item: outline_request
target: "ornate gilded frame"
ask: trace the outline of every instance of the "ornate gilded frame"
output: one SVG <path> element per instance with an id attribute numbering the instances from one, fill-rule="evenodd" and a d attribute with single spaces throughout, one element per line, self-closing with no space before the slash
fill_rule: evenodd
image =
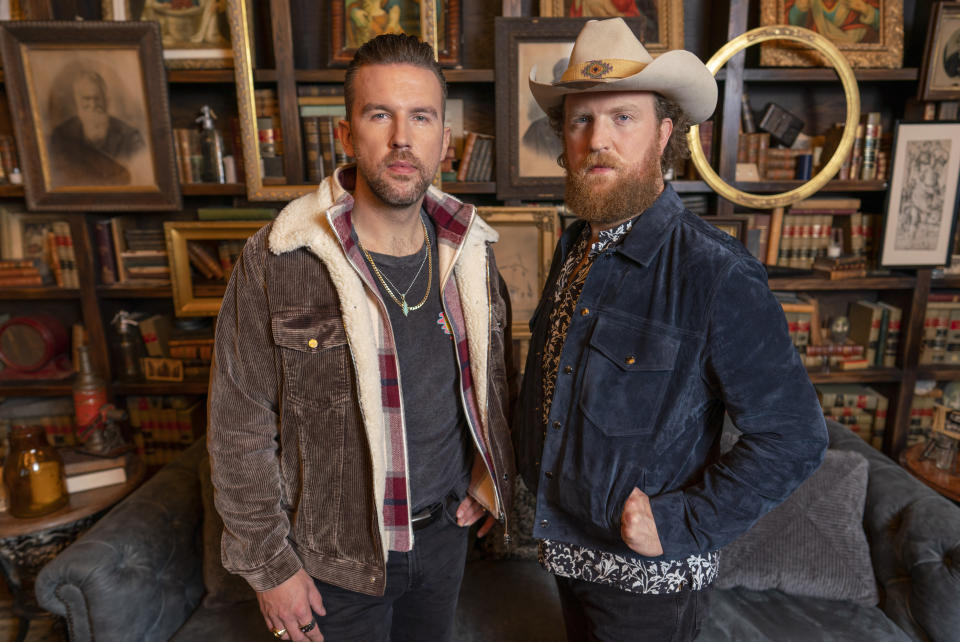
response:
<path id="1" fill-rule="evenodd" d="M 956 77 L 950 78 L 943 59 L 949 40 L 955 36 L 960 26 L 960 2 L 936 2 L 931 11 L 924 57 L 918 85 L 918 98 L 923 101 L 944 100 L 955 100 L 960 98 L 960 80 Z"/>
<path id="2" fill-rule="evenodd" d="M 228 0 L 228 18 L 230 25 L 234 57 L 234 69 L 246 182 L 247 198 L 252 201 L 288 201 L 316 190 L 317 186 L 309 184 L 264 184 L 259 161 L 260 155 L 254 92 L 254 55 L 250 0 Z M 436 52 L 436 14 L 429 11 L 429 7 L 421 18 L 424 29 L 424 41 L 430 43 Z"/>
<path id="3" fill-rule="evenodd" d="M 228 42 L 224 47 L 206 46 L 201 46 L 185 43 L 186 46 L 164 47 L 163 55 L 166 66 L 172 69 L 205 69 L 228 68 L 233 67 L 233 59 L 232 50 Z M 102 15 L 105 20 L 122 21 L 140 20 L 133 17 L 129 0 L 102 0 Z M 201 9 L 201 7 L 194 7 L 189 9 L 179 10 L 193 12 Z M 157 21 L 161 26 L 161 30 L 167 26 L 166 22 Z M 214 8 L 219 3 L 214 2 Z"/>
<path id="4" fill-rule="evenodd" d="M 445 66 L 454 66 L 460 63 L 460 0 L 416 0 L 420 8 L 420 38 L 425 42 L 432 43 L 439 62 Z M 331 65 L 347 65 L 353 57 L 355 50 L 346 46 L 345 37 L 345 19 L 344 0 L 333 0 L 330 4 L 331 26 Z M 442 47 L 438 46 L 441 41 L 440 32 L 441 26 L 443 30 Z"/>
<path id="5" fill-rule="evenodd" d="M 193 279 L 187 245 L 187 241 L 245 240 L 269 222 L 265 221 L 166 221 L 164 225 L 164 233 L 171 271 L 171 280 L 175 315 L 180 316 L 217 316 L 223 297 L 195 296 Z"/>
<path id="6" fill-rule="evenodd" d="M 682 0 L 654 0 L 658 13 L 657 18 L 659 39 L 654 42 L 649 42 L 642 38 L 643 44 L 650 54 L 655 57 L 669 50 L 684 48 L 684 12 Z M 570 4 L 570 0 L 540 0 L 540 17 L 567 17 L 567 8 Z M 596 16 L 582 16 L 586 18 Z"/>
<path id="7" fill-rule="evenodd" d="M 854 68 L 901 68 L 903 64 L 904 38 L 903 13 L 903 0 L 880 0 L 880 19 L 879 40 L 875 43 L 834 43 Z M 760 64 L 764 66 L 813 67 L 825 66 L 827 61 L 824 57 L 812 49 L 792 43 L 765 43 L 761 48 Z M 786 24 L 786 0 L 761 0 L 760 26 L 781 25 Z"/>
<path id="8" fill-rule="evenodd" d="M 500 240 L 493 246 L 497 259 L 497 266 L 510 291 L 512 313 L 511 330 L 513 339 L 523 339 L 531 337 L 528 322 L 535 310 L 548 275 L 557 239 L 558 225 L 558 207 L 478 207 L 478 214 L 500 234 Z"/>

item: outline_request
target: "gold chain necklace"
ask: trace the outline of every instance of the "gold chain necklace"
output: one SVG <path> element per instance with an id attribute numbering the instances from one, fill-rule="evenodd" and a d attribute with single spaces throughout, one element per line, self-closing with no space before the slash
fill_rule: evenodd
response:
<path id="1" fill-rule="evenodd" d="M 409 306 L 405 298 L 406 295 L 418 279 L 420 272 L 417 273 L 406 292 L 401 293 L 396 286 L 391 286 L 376 264 L 373 258 L 358 240 L 358 244 L 371 266 L 375 274 L 390 298 L 400 307 L 405 317 L 409 312 L 417 310 L 423 306 L 429 297 L 432 285 L 432 255 L 431 246 L 428 233 L 425 225 L 421 218 L 421 224 L 423 228 L 426 254 L 426 259 L 428 267 L 428 281 L 426 291 L 421 301 L 417 304 L 413 306 Z M 397 292 L 399 299 L 393 292 L 394 288 Z"/>

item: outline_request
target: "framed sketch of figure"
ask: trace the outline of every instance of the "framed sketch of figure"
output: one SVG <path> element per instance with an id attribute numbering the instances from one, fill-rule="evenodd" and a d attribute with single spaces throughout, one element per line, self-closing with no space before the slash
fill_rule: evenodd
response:
<path id="1" fill-rule="evenodd" d="M 0 24 L 4 60 L 28 208 L 71 210 L 135 210 L 180 208 L 179 183 L 176 172 L 159 30 L 156 23 L 74 22 Z"/>
<path id="2" fill-rule="evenodd" d="M 914 267 L 947 265 L 949 259 L 960 194 L 956 177 L 960 174 L 960 122 L 924 122 L 920 123 L 898 123 L 894 133 L 891 180 L 886 199 L 880 260 L 882 266 Z"/>

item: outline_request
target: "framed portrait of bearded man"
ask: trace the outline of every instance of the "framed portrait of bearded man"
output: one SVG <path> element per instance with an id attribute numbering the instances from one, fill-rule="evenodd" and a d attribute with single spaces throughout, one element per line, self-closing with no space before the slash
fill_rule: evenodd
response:
<path id="1" fill-rule="evenodd" d="M 0 43 L 22 171 L 28 209 L 113 211 L 178 210 L 181 206 L 180 186 L 176 170 L 160 32 L 156 22 L 0 22 Z"/>
<path id="2" fill-rule="evenodd" d="M 825 37 L 835 44 L 854 68 L 901 68 L 903 61 L 904 36 L 903 19 L 903 0 L 761 0 L 760 24 L 764 26 L 781 24 L 807 28 Z M 770 41 L 761 44 L 761 66 L 818 67 L 828 66 L 825 59 L 813 49 L 791 41 Z"/>

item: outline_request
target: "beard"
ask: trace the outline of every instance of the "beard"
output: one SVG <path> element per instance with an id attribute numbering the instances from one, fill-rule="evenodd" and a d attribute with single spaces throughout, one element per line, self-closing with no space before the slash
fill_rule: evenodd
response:
<path id="1" fill-rule="evenodd" d="M 389 206 L 398 208 L 411 206 L 422 198 L 431 184 L 436 166 L 431 173 L 411 151 L 397 151 L 391 153 L 379 163 L 370 162 L 365 156 L 357 156 L 356 160 L 359 173 L 363 176 L 371 191 L 376 197 Z M 387 179 L 388 165 L 398 161 L 407 162 L 417 170 L 414 174 L 396 176 L 392 177 L 398 184 Z"/>
<path id="2" fill-rule="evenodd" d="M 95 109 L 82 110 L 78 111 L 77 115 L 81 123 L 85 140 L 94 145 L 98 145 L 104 141 L 106 137 L 109 122 L 109 118 L 105 111 L 95 107 Z"/>
<path id="3" fill-rule="evenodd" d="M 577 217 L 589 223 L 607 225 L 627 220 L 643 212 L 655 202 L 664 188 L 658 154 L 646 154 L 643 160 L 635 166 L 625 166 L 620 164 L 609 154 L 597 152 L 587 156 L 579 168 L 567 170 L 564 201 Z M 614 169 L 616 174 L 611 185 L 609 176 L 593 176 L 587 173 L 592 166 L 601 165 Z"/>

